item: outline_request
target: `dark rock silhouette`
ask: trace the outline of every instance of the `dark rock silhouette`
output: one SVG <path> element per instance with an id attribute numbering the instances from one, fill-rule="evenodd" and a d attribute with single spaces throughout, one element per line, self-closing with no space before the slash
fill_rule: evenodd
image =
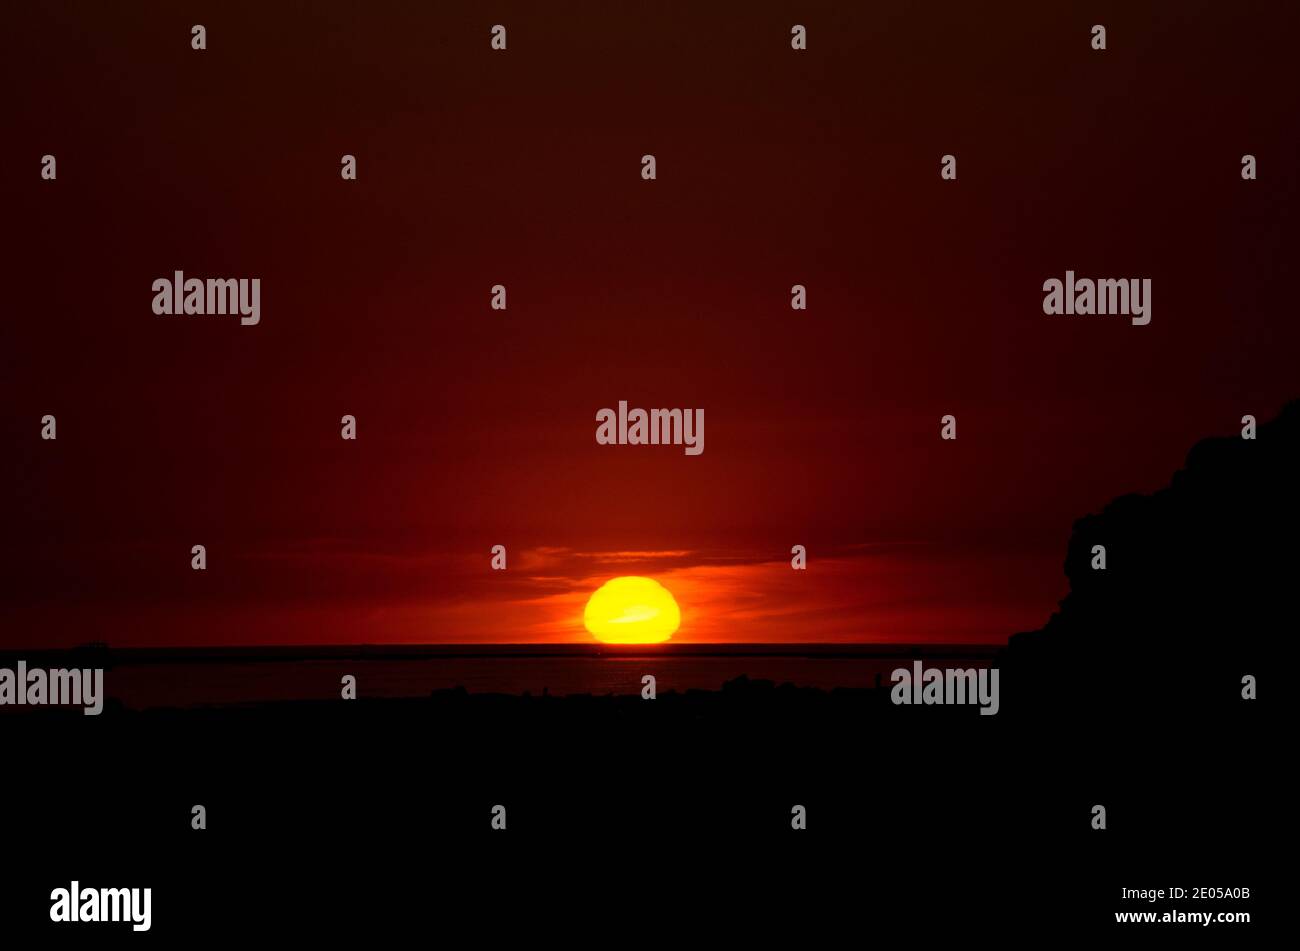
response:
<path id="1" fill-rule="evenodd" d="M 1232 436 L 1198 442 L 1168 486 L 1148 496 L 1128 495 L 1114 500 L 1100 513 L 1077 520 L 1064 563 L 1071 589 L 1042 630 L 1012 636 L 1007 654 L 1009 703 L 1034 710 L 1064 712 L 1073 706 L 1087 707 L 1089 719 L 1101 712 L 1123 717 L 1163 711 L 1217 711 L 1241 704 L 1241 677 L 1248 673 L 1259 677 L 1294 623 L 1295 552 L 1300 526 L 1300 401 L 1293 401 L 1275 419 L 1261 425 L 1254 441 Z M 1092 568 L 1095 545 L 1105 546 L 1106 569 Z M 1105 698 L 1104 705 L 1086 703 L 1088 696 Z"/>

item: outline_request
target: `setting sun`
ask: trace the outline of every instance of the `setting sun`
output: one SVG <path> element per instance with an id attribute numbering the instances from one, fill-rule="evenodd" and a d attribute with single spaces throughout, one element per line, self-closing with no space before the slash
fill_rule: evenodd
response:
<path id="1" fill-rule="evenodd" d="M 598 640 L 605 643 L 639 644 L 668 641 L 680 625 L 680 610 L 672 594 L 656 581 L 645 577 L 625 576 L 610 580 L 593 593 L 584 610 L 584 623 L 588 631 Z"/>

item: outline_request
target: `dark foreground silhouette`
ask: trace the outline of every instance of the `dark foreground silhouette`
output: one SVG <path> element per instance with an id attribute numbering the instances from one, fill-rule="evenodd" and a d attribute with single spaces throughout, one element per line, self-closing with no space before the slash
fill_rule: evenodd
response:
<path id="1" fill-rule="evenodd" d="M 1116 910 L 1246 910 L 1268 918 L 1266 868 L 1280 861 L 1280 801 L 1291 753 L 1275 722 L 1290 688 L 1278 646 L 1293 633 L 1300 404 L 1291 404 L 1252 441 L 1218 438 L 1197 444 L 1169 487 L 1148 497 L 1127 496 L 1077 523 L 1065 557 L 1071 592 L 1042 630 L 1014 636 L 1000 659 L 1000 711 L 983 717 L 975 706 L 895 706 L 888 689 L 817 691 L 740 678 L 718 691 L 661 692 L 657 698 L 472 695 L 457 689 L 414 700 L 356 700 L 132 712 L 110 704 L 101 717 L 46 710 L 1 714 L 7 839 L 23 856 L 24 873 L 6 896 L 27 923 L 69 879 L 155 887 L 155 931 L 185 934 L 196 925 L 237 934 L 252 919 L 361 925 L 375 906 L 394 916 L 471 914 L 487 932 L 500 923 L 489 908 L 498 890 L 518 890 L 560 907 L 623 909 L 644 925 L 650 912 L 629 897 L 644 894 L 675 907 L 735 889 L 755 902 L 748 924 L 761 928 L 779 906 L 792 914 L 804 943 L 817 943 L 818 915 L 831 908 L 867 933 L 912 913 L 985 933 L 1115 931 Z M 1251 902 L 1133 904 L 1119 900 L 1121 887 L 1252 887 Z M 1246 675 L 1257 677 L 1259 700 L 1241 698 Z M 506 806 L 507 829 L 491 829 L 494 805 Z M 207 830 L 191 829 L 195 804 L 206 808 Z M 1106 548 L 1106 570 L 1092 569 L 1094 544 Z M 790 828 L 795 806 L 807 811 L 807 830 Z M 1095 805 L 1106 807 L 1106 830 L 1092 829 Z"/>

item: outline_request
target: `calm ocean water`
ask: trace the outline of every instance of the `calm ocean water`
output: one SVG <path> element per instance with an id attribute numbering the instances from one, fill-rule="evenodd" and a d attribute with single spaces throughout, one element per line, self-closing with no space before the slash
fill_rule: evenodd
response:
<path id="1" fill-rule="evenodd" d="M 344 674 L 357 677 L 359 697 L 419 697 L 439 689 L 462 687 L 475 693 L 639 694 L 642 675 L 654 674 L 659 692 L 718 688 L 738 675 L 824 689 L 875 686 L 878 677 L 888 684 L 890 671 L 911 661 L 979 668 L 986 666 L 998 647 L 978 645 L 674 645 L 616 648 L 582 645 L 530 646 L 494 645 L 486 646 L 230 649 L 185 651 L 113 650 L 105 678 L 105 694 L 132 708 L 337 698 Z"/>

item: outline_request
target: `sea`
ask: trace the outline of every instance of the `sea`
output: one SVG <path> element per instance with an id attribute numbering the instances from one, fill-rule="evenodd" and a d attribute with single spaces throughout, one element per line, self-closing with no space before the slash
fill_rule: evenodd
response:
<path id="1" fill-rule="evenodd" d="M 929 665 L 987 668 L 1002 645 L 872 644 L 675 644 L 632 646 L 588 645 L 442 645 L 410 646 L 162 648 L 104 648 L 70 652 L 6 652 L 6 657 L 27 659 L 28 666 L 104 666 L 106 697 L 132 709 L 204 706 L 338 698 L 343 676 L 355 676 L 358 697 L 411 698 L 458 687 L 472 693 L 574 695 L 640 694 L 644 675 L 654 675 L 658 692 L 716 689 L 740 676 L 826 690 L 889 685 L 892 670 L 918 659 Z"/>

